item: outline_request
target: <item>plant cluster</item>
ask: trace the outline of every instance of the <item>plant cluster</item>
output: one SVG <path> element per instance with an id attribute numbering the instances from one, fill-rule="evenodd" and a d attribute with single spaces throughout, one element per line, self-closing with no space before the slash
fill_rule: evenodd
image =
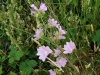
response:
<path id="1" fill-rule="evenodd" d="M 44 62 L 46 59 L 46 58 L 57 67 L 58 67 L 60 71 L 64 72 L 62 68 L 63 66 L 64 68 L 67 62 L 66 58 L 64 58 L 66 57 L 62 55 L 65 54 L 71 54 L 76 47 L 74 43 L 75 42 L 69 41 L 71 42 L 66 42 L 66 45 L 65 43 L 64 48 L 59 47 L 59 46 L 55 49 L 51 50 L 49 46 L 43 46 L 45 45 L 40 46 L 37 50 L 37 54 L 36 55 L 40 57 L 38 58 Z M 43 23 L 42 24 L 39 20 L 39 18 L 43 18 L 44 15 L 46 10 L 47 10 L 47 8 L 45 4 L 43 3 L 41 3 L 40 6 L 39 10 L 33 3 L 31 6 L 32 10 L 31 8 L 31 15 L 35 17 L 37 22 L 37 23 L 41 23 L 41 24 L 39 27 L 37 24 L 37 29 L 36 29 L 34 37 L 36 38 L 34 38 L 35 42 L 37 39 L 39 43 L 39 39 L 43 38 L 47 38 L 46 37 L 44 34 L 44 30 Z M 58 24 L 56 20 L 49 18 L 48 20 L 48 24 L 44 24 L 49 26 L 46 27 L 46 32 L 48 31 L 49 34 L 51 34 L 50 37 L 49 36 L 47 40 L 52 39 L 50 38 L 54 38 L 56 39 L 52 42 L 56 42 L 55 41 L 57 42 L 62 39 L 63 39 L 67 38 L 63 35 L 68 33 L 66 32 L 68 31 L 63 30 L 60 24 Z M 49 53 L 50 54 L 52 53 L 55 58 L 56 56 L 56 60 L 55 62 L 48 57 Z M 52 69 L 48 71 L 50 72 L 50 75 L 56 75 L 56 74 Z M 55 31 L 52 31 L 52 34 L 48 29 L 52 30 L 55 29 Z M 60 53 L 62 52 L 63 54 L 61 55 Z M 64 49 L 65 51 L 62 50 Z"/>
<path id="2" fill-rule="evenodd" d="M 42 2 L 39 0 L 0 0 L 0 75 L 99 75 L 100 73 L 100 33 L 100 10 L 98 10 L 100 7 L 100 0 L 48 0 L 42 0 Z"/>

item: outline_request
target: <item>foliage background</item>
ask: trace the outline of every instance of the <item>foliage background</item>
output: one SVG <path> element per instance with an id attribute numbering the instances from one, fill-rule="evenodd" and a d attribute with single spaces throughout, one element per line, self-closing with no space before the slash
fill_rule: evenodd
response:
<path id="1" fill-rule="evenodd" d="M 37 25 L 36 21 L 34 17 L 30 15 L 30 5 L 34 3 L 35 5 L 39 7 L 39 4 L 42 2 L 46 3 L 48 9 L 42 22 L 46 23 L 48 18 L 50 17 L 56 19 L 63 27 L 68 33 L 66 36 L 66 40 L 58 42 L 62 45 L 66 43 L 65 42 L 70 40 L 71 39 L 74 41 L 77 47 L 77 50 L 73 52 L 73 54 L 69 56 L 70 59 L 72 63 L 76 66 L 79 71 L 81 75 L 99 75 L 100 73 L 100 56 L 99 58 L 100 52 L 100 47 L 99 49 L 100 41 L 100 0 L 41 0 L 0 0 L 0 74 L 7 75 L 49 75 L 48 70 L 51 68 L 55 68 L 47 62 L 43 63 L 44 62 L 40 61 L 36 55 L 38 45 L 30 39 L 33 37 L 34 33 L 34 29 Z M 65 74 L 72 75 L 77 75 L 77 74 L 70 66 L 70 64 L 67 64 L 65 73 L 63 74 L 62 74 L 55 69 L 58 72 L 57 75 L 67 75 Z M 41 40 L 41 43 L 44 44 L 48 44 L 45 40 Z M 91 64 L 89 67 L 88 64 L 91 63 Z M 51 42 L 49 39 L 48 42 Z M 52 45 L 49 46 L 53 47 Z"/>

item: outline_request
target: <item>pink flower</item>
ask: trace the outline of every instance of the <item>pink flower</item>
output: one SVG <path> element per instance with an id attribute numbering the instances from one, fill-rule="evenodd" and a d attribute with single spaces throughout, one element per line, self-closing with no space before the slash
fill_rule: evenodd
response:
<path id="1" fill-rule="evenodd" d="M 51 68 L 49 71 L 50 75 L 56 75 L 56 71 L 55 73 Z"/>
<path id="2" fill-rule="evenodd" d="M 63 58 L 57 58 L 56 60 L 56 64 L 60 66 L 61 67 L 65 67 L 67 60 L 66 59 L 62 57 Z"/>
<path id="3" fill-rule="evenodd" d="M 30 12 L 31 10 L 31 15 L 33 16 L 35 12 L 34 11 L 33 12 L 31 8 Z"/>
<path id="4" fill-rule="evenodd" d="M 31 9 L 32 7 L 36 12 L 40 11 L 41 12 L 47 11 L 47 8 L 45 4 L 43 3 L 41 3 L 40 6 L 39 10 L 34 4 L 31 5 Z"/>
<path id="5" fill-rule="evenodd" d="M 60 25 L 56 23 L 58 22 L 53 19 L 50 19 L 49 17 L 48 22 L 48 23 L 55 27 L 58 27 Z"/>
<path id="6" fill-rule="evenodd" d="M 58 29 L 60 34 L 66 34 L 66 31 L 61 28 L 63 27 L 59 26 Z"/>
<path id="7" fill-rule="evenodd" d="M 58 49 L 53 50 L 55 51 L 54 56 L 55 57 L 56 57 L 62 52 Z"/>
<path id="8" fill-rule="evenodd" d="M 31 8 L 32 8 L 36 11 L 38 11 L 38 8 L 33 4 L 32 3 Z"/>
<path id="9" fill-rule="evenodd" d="M 58 28 L 58 33 L 53 34 L 57 37 L 57 39 L 65 39 L 66 37 L 62 35 L 68 33 L 66 31 L 62 29 L 62 27 L 60 25 L 56 25 L 57 23 L 56 22 L 54 23 L 53 22 L 50 22 L 54 26 L 55 25 L 56 28 Z M 51 20 L 50 20 L 51 21 Z M 56 23 L 56 24 L 55 23 Z M 54 24 L 54 25 L 53 24 Z"/>
<path id="10" fill-rule="evenodd" d="M 43 3 L 41 3 L 40 6 L 39 11 L 42 12 L 47 11 L 47 8 L 45 4 Z"/>
<path id="11" fill-rule="evenodd" d="M 35 40 L 39 40 L 40 38 L 41 32 L 42 34 L 42 29 L 40 28 L 38 29 L 37 29 L 34 36 L 35 38 Z"/>
<path id="12" fill-rule="evenodd" d="M 56 36 L 58 39 L 65 39 L 66 37 L 60 34 Z"/>
<path id="13" fill-rule="evenodd" d="M 64 45 L 64 50 L 66 51 L 62 52 L 65 54 L 72 53 L 72 52 L 76 47 L 74 43 L 75 42 L 69 41 L 71 42 L 66 42 L 66 45 Z"/>
<path id="14" fill-rule="evenodd" d="M 89 63 L 88 66 L 89 68 L 91 65 L 91 63 Z"/>
<path id="15" fill-rule="evenodd" d="M 36 54 L 39 56 L 39 60 L 40 59 L 44 62 L 47 57 L 51 52 L 52 54 L 52 50 L 47 46 L 42 46 L 37 49 L 38 53 Z"/>

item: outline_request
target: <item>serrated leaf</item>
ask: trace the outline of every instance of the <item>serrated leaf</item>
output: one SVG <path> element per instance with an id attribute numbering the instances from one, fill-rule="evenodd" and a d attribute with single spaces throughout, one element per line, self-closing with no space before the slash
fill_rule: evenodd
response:
<path id="1" fill-rule="evenodd" d="M 26 72 L 26 75 L 29 75 L 31 73 L 33 66 L 34 68 L 37 64 L 38 63 L 34 60 L 32 60 L 26 59 L 25 62 L 21 62 L 19 66 L 20 71 L 25 72 Z"/>
<path id="2" fill-rule="evenodd" d="M 13 63 L 14 62 L 14 58 L 12 57 L 10 58 L 9 59 L 9 63 Z"/>
<path id="3" fill-rule="evenodd" d="M 99 36 L 100 36 L 100 29 L 96 31 L 96 35 Z"/>
<path id="4" fill-rule="evenodd" d="M 21 60 L 19 59 L 23 56 L 23 52 L 21 51 L 17 51 L 15 54 L 15 60 Z"/>
<path id="5" fill-rule="evenodd" d="M 32 69 L 24 62 L 21 62 L 19 66 L 20 71 L 24 72 L 26 75 L 29 75 L 30 74 Z"/>
<path id="6" fill-rule="evenodd" d="M 96 31 L 96 35 L 94 35 L 93 40 L 93 41 L 97 42 L 98 45 L 100 45 L 100 29 Z"/>
<path id="7" fill-rule="evenodd" d="M 21 60 L 19 59 L 23 56 L 23 52 L 20 50 L 19 52 L 15 47 L 14 49 L 14 45 L 10 45 L 9 49 L 11 50 L 9 54 L 10 58 L 9 59 L 9 63 L 11 63 L 15 61 L 13 60 Z M 11 61 L 12 62 L 10 62 L 10 61 Z"/>
<path id="8" fill-rule="evenodd" d="M 38 64 L 37 63 L 35 60 L 30 60 L 28 59 L 25 61 L 29 66 L 34 67 Z"/>
<path id="9" fill-rule="evenodd" d="M 9 48 L 11 50 L 15 50 L 14 45 L 12 43 Z"/>

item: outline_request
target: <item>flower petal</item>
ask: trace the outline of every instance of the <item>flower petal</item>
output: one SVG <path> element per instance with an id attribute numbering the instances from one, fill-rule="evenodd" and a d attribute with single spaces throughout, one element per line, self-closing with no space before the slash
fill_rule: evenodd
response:
<path id="1" fill-rule="evenodd" d="M 64 50 L 66 50 L 62 53 L 66 54 L 70 53 L 68 54 L 72 53 L 72 52 L 76 47 L 74 43 L 75 42 L 69 41 L 71 42 L 66 42 L 66 45 L 64 45 Z"/>
<path id="2" fill-rule="evenodd" d="M 61 52 L 59 49 L 55 49 L 54 57 L 57 57 Z"/>
<path id="3" fill-rule="evenodd" d="M 38 11 L 38 8 L 33 4 L 32 3 L 31 8 L 32 8 L 36 11 Z"/>
<path id="4" fill-rule="evenodd" d="M 40 38 L 41 32 L 42 34 L 42 29 L 40 28 L 38 29 L 37 29 L 34 36 L 35 38 L 35 40 L 39 40 Z"/>
<path id="5" fill-rule="evenodd" d="M 48 22 L 48 23 L 55 27 L 58 27 L 60 25 L 56 23 L 58 22 L 53 19 L 50 19 L 49 17 Z"/>
<path id="6" fill-rule="evenodd" d="M 44 62 L 47 57 L 51 52 L 52 54 L 52 50 L 47 46 L 42 46 L 37 49 L 38 53 L 36 54 L 40 57 L 38 58 Z"/>
<path id="7" fill-rule="evenodd" d="M 65 67 L 67 60 L 65 58 L 61 57 L 62 58 L 58 58 L 57 57 L 56 62 L 60 67 Z"/>
<path id="8" fill-rule="evenodd" d="M 47 11 L 47 8 L 45 4 L 43 3 L 41 3 L 40 6 L 39 11 L 42 12 Z"/>
<path id="9" fill-rule="evenodd" d="M 50 75 L 56 75 L 56 71 L 55 73 L 51 68 L 49 71 Z"/>

